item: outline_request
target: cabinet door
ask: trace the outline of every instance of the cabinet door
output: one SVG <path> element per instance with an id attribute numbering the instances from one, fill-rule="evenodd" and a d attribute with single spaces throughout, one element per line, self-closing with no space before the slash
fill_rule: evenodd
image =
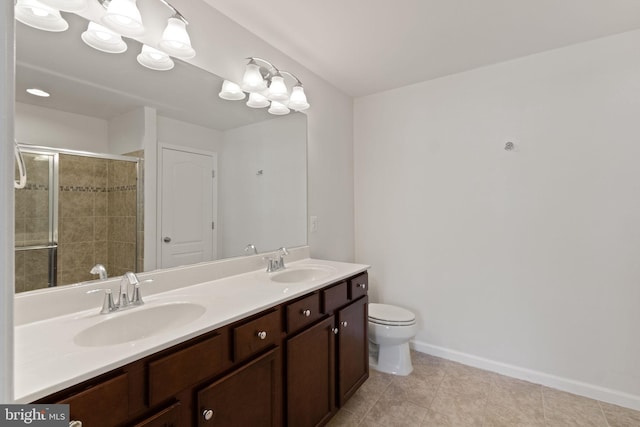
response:
<path id="1" fill-rule="evenodd" d="M 340 407 L 354 394 L 357 389 L 369 376 L 368 352 L 368 313 L 367 306 L 368 298 L 365 296 L 337 312 L 338 328 L 338 402 Z"/>
<path id="2" fill-rule="evenodd" d="M 286 375 L 287 387 L 287 426 L 299 426 L 308 427 L 323 424 L 332 416 L 335 410 L 335 338 L 333 330 L 334 317 L 332 316 L 290 339 L 286 343 L 286 353 L 287 371 Z"/>
<path id="3" fill-rule="evenodd" d="M 205 427 L 214 426 L 237 427 L 275 427 L 281 425 L 281 363 L 279 347 L 269 352 L 210 385 L 198 392 L 197 396 L 198 410 L 197 417 L 199 426 Z"/>

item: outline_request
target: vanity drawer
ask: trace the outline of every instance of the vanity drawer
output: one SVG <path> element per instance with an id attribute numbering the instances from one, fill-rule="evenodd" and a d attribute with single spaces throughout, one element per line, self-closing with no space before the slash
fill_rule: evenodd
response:
<path id="1" fill-rule="evenodd" d="M 70 420 L 75 420 L 80 421 L 86 426 L 114 425 L 119 424 L 127 419 L 129 414 L 129 377 L 126 372 L 113 378 L 92 386 L 57 403 L 70 405 Z"/>
<path id="2" fill-rule="evenodd" d="M 336 309 L 346 304 L 348 301 L 347 282 L 342 282 L 337 285 L 322 291 L 323 313 L 331 313 Z"/>
<path id="3" fill-rule="evenodd" d="M 314 293 L 300 300 L 287 305 L 286 307 L 287 323 L 287 333 L 291 333 L 296 331 L 303 327 L 312 323 L 319 319 L 322 315 L 320 308 L 320 299 L 318 293 Z"/>
<path id="4" fill-rule="evenodd" d="M 275 310 L 240 326 L 233 328 L 234 345 L 234 362 L 238 362 L 267 348 L 277 343 L 281 332 L 281 316 L 279 310 Z"/>
<path id="5" fill-rule="evenodd" d="M 354 300 L 359 298 L 367 294 L 368 288 L 368 275 L 365 271 L 365 273 L 359 275 L 349 280 L 349 299 Z"/>
<path id="6" fill-rule="evenodd" d="M 216 333 L 212 336 L 188 347 L 148 363 L 148 382 L 149 404 L 154 405 L 173 396 L 180 391 L 202 380 L 212 376 L 224 369 L 228 353 L 224 329 L 220 333 Z"/>

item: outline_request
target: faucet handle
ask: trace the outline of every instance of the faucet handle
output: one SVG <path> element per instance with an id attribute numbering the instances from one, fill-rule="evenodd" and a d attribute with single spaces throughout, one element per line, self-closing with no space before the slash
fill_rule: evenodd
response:
<path id="1" fill-rule="evenodd" d="M 105 294 L 102 307 L 99 314 L 108 314 L 112 312 L 118 310 L 114 302 L 111 288 L 100 288 L 92 290 L 85 292 L 88 294 L 96 293 L 104 290 Z"/>
<path id="2" fill-rule="evenodd" d="M 286 247 L 282 247 L 278 249 L 278 251 L 281 257 L 283 257 L 289 255 L 289 252 Z"/>
<path id="3" fill-rule="evenodd" d="M 140 285 L 143 283 L 148 283 L 153 282 L 153 279 L 147 279 L 140 282 L 135 283 L 133 295 L 131 299 L 131 304 L 134 305 L 143 305 L 145 301 L 143 301 L 140 289 Z"/>

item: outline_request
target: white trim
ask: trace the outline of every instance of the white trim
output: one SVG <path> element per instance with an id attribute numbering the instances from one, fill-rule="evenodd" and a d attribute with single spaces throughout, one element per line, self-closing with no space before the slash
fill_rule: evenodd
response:
<path id="1" fill-rule="evenodd" d="M 538 384 L 605 402 L 633 409 L 640 410 L 640 396 L 591 384 L 508 364 L 462 352 L 417 341 L 410 341 L 410 347 L 419 352 L 465 364 L 470 366 Z"/>

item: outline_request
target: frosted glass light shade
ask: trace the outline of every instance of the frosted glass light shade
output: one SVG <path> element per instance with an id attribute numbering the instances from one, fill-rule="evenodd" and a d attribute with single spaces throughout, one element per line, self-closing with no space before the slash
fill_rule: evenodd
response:
<path id="1" fill-rule="evenodd" d="M 267 88 L 267 84 L 263 78 L 260 72 L 259 66 L 254 63 L 249 63 L 246 67 L 241 86 L 242 90 L 249 92 L 259 92 L 263 91 Z"/>
<path id="2" fill-rule="evenodd" d="M 186 59 L 191 58 L 195 56 L 195 50 L 192 48 L 190 38 L 186 30 L 186 23 L 180 19 L 172 17 L 168 19 L 167 25 L 163 32 L 161 41 L 159 42 L 159 46 L 162 50 L 175 57 Z"/>
<path id="3" fill-rule="evenodd" d="M 125 36 L 138 36 L 143 34 L 144 28 L 140 12 L 137 7 L 136 0 L 111 0 L 105 15 L 102 18 L 102 23 L 107 27 Z"/>
<path id="4" fill-rule="evenodd" d="M 285 115 L 289 113 L 291 111 L 285 105 L 277 101 L 272 101 L 271 104 L 270 108 L 268 110 L 269 113 L 276 115 Z"/>
<path id="5" fill-rule="evenodd" d="M 90 22 L 86 31 L 81 34 L 82 40 L 89 46 L 100 51 L 108 53 L 121 53 L 127 51 L 127 44 L 122 40 L 121 36 L 109 29 L 101 25 L 94 22 Z"/>
<path id="6" fill-rule="evenodd" d="M 142 65 L 150 69 L 160 71 L 165 71 L 170 70 L 174 67 L 174 63 L 171 59 L 168 54 L 145 44 L 144 44 L 142 48 L 141 52 L 137 57 L 137 61 Z"/>
<path id="7" fill-rule="evenodd" d="M 288 107 L 294 110 L 299 111 L 306 110 L 310 106 L 308 102 L 302 86 L 299 85 L 292 88 L 292 92 L 289 99 Z"/>
<path id="8" fill-rule="evenodd" d="M 38 0 L 42 3 L 59 10 L 69 12 L 75 12 L 82 11 L 86 6 L 86 0 Z"/>
<path id="9" fill-rule="evenodd" d="M 280 76 L 276 75 L 271 78 L 271 84 L 270 84 L 267 97 L 271 100 L 280 101 L 284 101 L 288 100 L 288 93 L 287 88 L 284 82 L 284 78 Z"/>
<path id="10" fill-rule="evenodd" d="M 246 97 L 245 93 L 241 90 L 240 86 L 233 82 L 224 79 L 222 86 L 221 92 L 219 93 L 219 97 L 226 100 L 241 100 Z"/>
<path id="11" fill-rule="evenodd" d="M 54 32 L 61 32 L 67 30 L 69 26 L 67 22 L 62 18 L 59 11 L 36 0 L 18 0 L 15 6 L 15 17 L 19 22 L 37 29 Z"/>
<path id="12" fill-rule="evenodd" d="M 249 99 L 246 104 L 248 106 L 252 108 L 263 108 L 269 106 L 270 104 L 269 100 L 266 97 L 259 93 L 250 93 L 249 98 Z"/>

